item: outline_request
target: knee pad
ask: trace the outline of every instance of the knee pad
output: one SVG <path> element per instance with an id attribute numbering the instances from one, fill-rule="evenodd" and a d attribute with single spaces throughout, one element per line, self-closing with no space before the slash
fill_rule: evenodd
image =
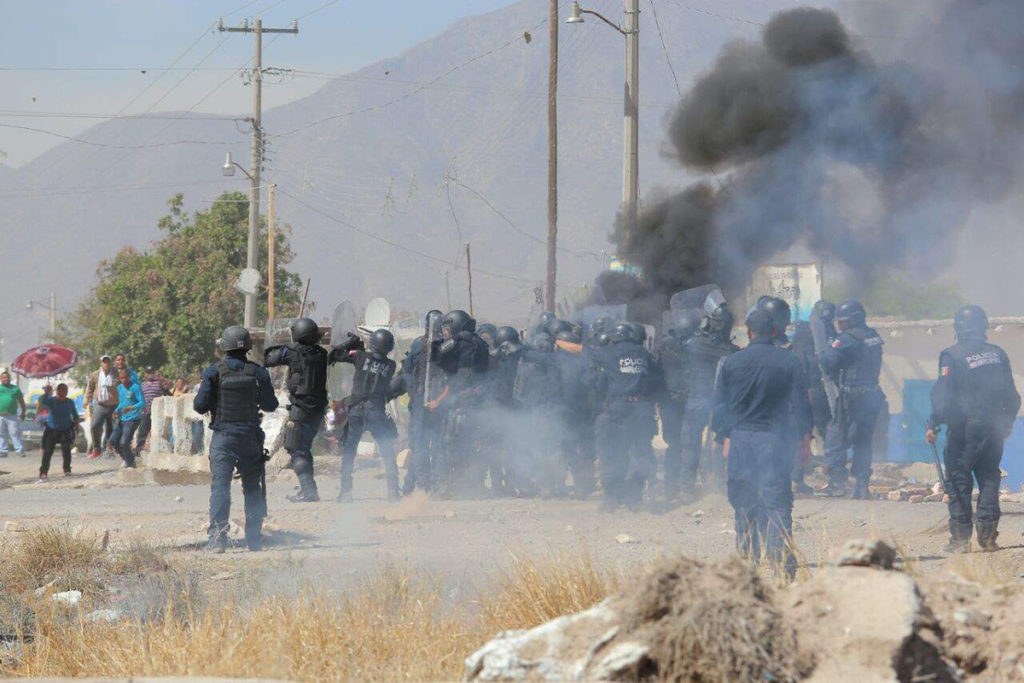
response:
<path id="1" fill-rule="evenodd" d="M 293 470 L 298 475 L 312 474 L 313 470 L 313 465 L 309 458 L 292 456 L 288 466 L 288 468 Z"/>

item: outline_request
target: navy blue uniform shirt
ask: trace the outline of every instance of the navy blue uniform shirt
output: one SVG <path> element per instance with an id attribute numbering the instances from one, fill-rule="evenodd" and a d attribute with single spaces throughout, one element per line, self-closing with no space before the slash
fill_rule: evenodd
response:
<path id="1" fill-rule="evenodd" d="M 215 364 L 206 369 L 202 376 L 199 388 L 194 398 L 193 407 L 196 412 L 204 414 L 216 409 L 219 375 Z M 251 363 L 256 366 L 255 375 L 258 385 L 258 393 L 257 400 L 259 409 L 266 413 L 275 411 L 279 406 L 279 402 L 274 392 L 269 373 L 261 366 Z M 224 433 L 241 434 L 246 434 L 254 427 L 258 427 L 257 421 L 251 424 L 237 423 L 230 423 L 218 425 L 215 421 L 210 428 Z M 234 370 L 241 370 L 249 361 L 228 354 L 224 360 L 228 368 Z"/>
<path id="2" fill-rule="evenodd" d="M 770 339 L 762 337 L 751 340 L 747 348 L 727 357 L 722 361 L 715 390 L 712 428 L 720 438 L 728 437 L 732 429 L 742 429 L 774 432 L 778 434 L 796 433 L 802 436 L 809 433 L 812 423 L 810 406 L 803 367 L 796 355 L 773 345 Z"/>

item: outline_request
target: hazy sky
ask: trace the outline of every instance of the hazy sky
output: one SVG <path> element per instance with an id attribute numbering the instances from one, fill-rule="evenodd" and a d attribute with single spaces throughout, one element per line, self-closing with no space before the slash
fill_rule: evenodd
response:
<path id="1" fill-rule="evenodd" d="M 5 29 L 0 53 L 0 124 L 19 125 L 73 135 L 102 120 L 52 114 L 116 114 L 126 107 L 123 114 L 190 109 L 210 114 L 249 113 L 251 92 L 232 71 L 252 57 L 252 35 L 219 33 L 212 26 L 222 16 L 226 25 L 237 25 L 245 18 L 261 17 L 265 26 L 284 27 L 299 18 L 299 35 L 264 36 L 264 65 L 341 74 L 402 51 L 438 33 L 455 20 L 510 4 L 511 0 L 391 0 L 385 3 L 341 0 L 50 0 L 4 2 L 1 9 Z M 17 167 L 62 141 L 59 137 L 0 126 L 0 149 L 8 155 L 2 164 Z M 308 95 L 325 82 L 322 77 L 299 76 L 264 81 L 264 109 Z M 165 70 L 180 57 L 173 70 Z"/>

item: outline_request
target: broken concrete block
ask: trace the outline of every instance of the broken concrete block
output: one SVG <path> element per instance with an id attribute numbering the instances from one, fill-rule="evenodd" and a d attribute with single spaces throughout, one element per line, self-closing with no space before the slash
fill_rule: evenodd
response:
<path id="1" fill-rule="evenodd" d="M 877 539 L 866 540 L 852 539 L 846 542 L 839 551 L 836 563 L 839 566 L 856 566 L 867 567 L 872 566 L 887 569 L 891 569 L 896 558 L 896 552 L 885 543 Z"/>
<path id="2" fill-rule="evenodd" d="M 918 494 L 909 496 L 908 501 L 911 503 L 920 503 L 924 501 L 924 495 Z"/>
<path id="3" fill-rule="evenodd" d="M 905 500 L 906 496 L 905 491 L 901 490 L 890 491 L 887 495 L 887 499 L 891 501 L 900 501 Z"/>

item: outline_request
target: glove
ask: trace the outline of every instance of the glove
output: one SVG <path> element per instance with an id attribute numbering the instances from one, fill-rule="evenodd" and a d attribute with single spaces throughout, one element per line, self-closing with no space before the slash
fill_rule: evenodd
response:
<path id="1" fill-rule="evenodd" d="M 361 338 L 350 331 L 347 335 L 347 339 L 336 346 L 335 348 L 347 352 L 358 350 L 362 350 L 365 348 L 364 343 Z"/>

